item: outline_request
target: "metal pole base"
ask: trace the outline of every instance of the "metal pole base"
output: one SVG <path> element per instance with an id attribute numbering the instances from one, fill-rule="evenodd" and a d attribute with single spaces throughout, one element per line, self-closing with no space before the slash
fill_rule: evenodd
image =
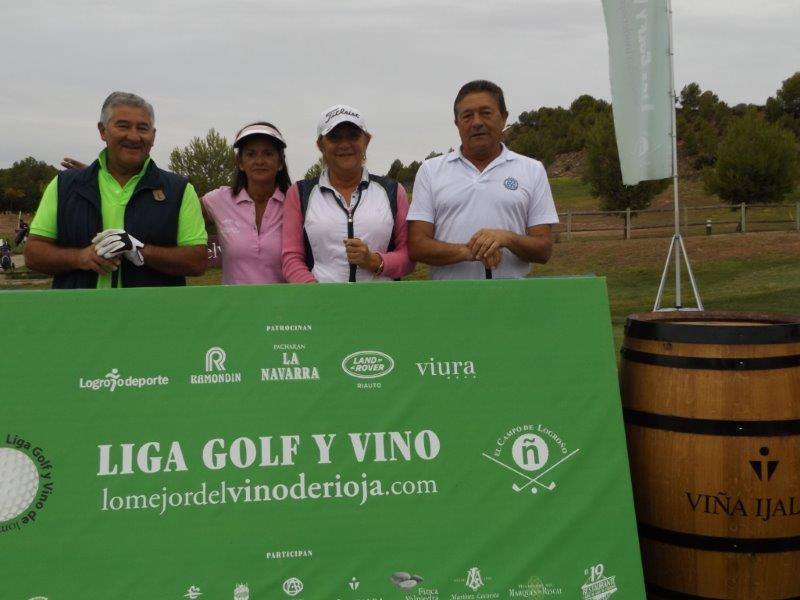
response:
<path id="1" fill-rule="evenodd" d="M 652 311 L 703 311 L 704 309 L 683 241 L 682 236 L 677 232 L 672 238 L 662 274 L 654 306 Z M 670 260 L 674 251 L 675 252 L 676 282 L 676 299 L 675 306 L 671 308 L 665 308 L 661 306 L 669 268 Z M 680 293 L 680 267 L 681 263 L 680 258 L 682 252 L 691 285 L 696 305 L 695 307 L 686 307 L 682 306 Z"/>

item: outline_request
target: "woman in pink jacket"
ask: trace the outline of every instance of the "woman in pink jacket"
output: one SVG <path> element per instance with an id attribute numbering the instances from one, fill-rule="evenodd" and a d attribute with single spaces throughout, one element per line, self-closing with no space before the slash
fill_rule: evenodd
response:
<path id="1" fill-rule="evenodd" d="M 289 282 L 338 282 L 373 281 L 399 279 L 413 270 L 415 265 L 408 257 L 406 216 L 408 211 L 408 200 L 404 188 L 395 181 L 370 174 L 364 166 L 366 150 L 371 139 L 361 112 L 347 105 L 336 105 L 323 112 L 319 121 L 317 144 L 326 166 L 318 178 L 303 180 L 290 187 L 284 203 L 282 264 L 284 277 Z"/>

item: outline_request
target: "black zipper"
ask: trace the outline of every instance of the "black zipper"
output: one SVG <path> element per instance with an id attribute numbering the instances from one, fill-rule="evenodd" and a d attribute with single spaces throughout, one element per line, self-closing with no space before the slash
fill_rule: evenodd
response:
<path id="1" fill-rule="evenodd" d="M 152 191 L 158 188 L 151 185 L 145 185 L 141 187 L 137 186 L 132 193 L 130 198 L 126 204 L 123 216 L 123 228 L 125 228 L 125 215 L 127 212 L 129 206 L 140 193 L 144 191 Z M 112 271 L 111 278 L 112 279 L 111 284 L 112 289 L 116 289 L 118 286 L 124 261 L 124 257 L 120 259 L 120 263 L 116 271 Z"/>
<path id="2" fill-rule="evenodd" d="M 354 213 L 360 203 L 363 190 L 370 184 L 363 181 L 359 183 L 358 190 L 358 195 L 351 211 L 347 209 L 337 195 L 336 191 L 332 189 L 330 190 L 333 194 L 335 200 L 337 204 L 347 216 L 347 231 L 348 239 L 354 239 Z M 353 264 L 349 264 L 349 282 L 356 282 L 357 265 Z"/>

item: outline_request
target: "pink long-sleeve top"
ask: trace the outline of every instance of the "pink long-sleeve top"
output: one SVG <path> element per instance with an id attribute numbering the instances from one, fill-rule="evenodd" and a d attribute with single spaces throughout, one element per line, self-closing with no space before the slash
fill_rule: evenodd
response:
<path id="1" fill-rule="evenodd" d="M 349 278 L 349 267 L 343 242 L 347 237 L 347 214 L 336 201 L 338 193 L 330 185 L 326 172 L 322 173 L 320 184 L 311 191 L 304 221 L 301 209 L 297 184 L 291 186 L 284 201 L 282 266 L 285 279 L 291 283 L 324 282 L 347 282 Z M 370 251 L 379 253 L 384 263 L 384 270 L 380 276 L 360 267 L 356 271 L 356 281 L 373 281 L 397 279 L 413 271 L 415 264 L 408 256 L 408 233 L 406 219 L 409 207 L 407 195 L 402 185 L 398 184 L 396 218 L 392 218 L 391 210 L 385 189 L 378 183 L 372 180 L 363 192 L 353 213 L 354 235 L 366 243 Z M 305 229 L 314 258 L 313 269 L 309 269 L 306 262 L 306 250 L 303 233 Z M 394 242 L 394 250 L 388 251 L 390 241 Z M 350 207 L 356 206 L 355 192 Z M 338 195 L 341 205 L 347 206 Z M 365 180 L 369 177 L 365 170 Z"/>

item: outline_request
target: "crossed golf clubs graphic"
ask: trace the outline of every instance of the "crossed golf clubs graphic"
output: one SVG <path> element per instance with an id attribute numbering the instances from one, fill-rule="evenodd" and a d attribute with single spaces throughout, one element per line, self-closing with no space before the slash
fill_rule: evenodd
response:
<path id="1" fill-rule="evenodd" d="M 530 491 L 534 494 L 538 493 L 538 486 L 547 491 L 552 491 L 556 486 L 555 481 L 551 481 L 548 485 L 539 481 L 543 476 L 571 457 L 580 450 L 576 449 L 540 473 L 535 477 L 531 477 L 520 471 L 485 453 L 481 453 L 484 457 L 513 472 L 526 480 L 526 483 L 520 485 L 516 483 L 512 483 L 512 489 L 516 492 L 520 492 L 533 484 Z"/>

